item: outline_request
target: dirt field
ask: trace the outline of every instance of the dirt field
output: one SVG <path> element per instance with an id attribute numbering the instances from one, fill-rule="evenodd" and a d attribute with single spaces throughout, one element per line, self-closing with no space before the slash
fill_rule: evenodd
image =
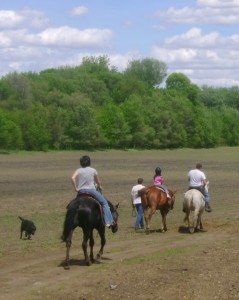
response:
<path id="1" fill-rule="evenodd" d="M 238 148 L 222 148 L 206 150 L 192 150 L 125 152 L 118 151 L 85 153 L 81 152 L 57 153 L 41 153 L 0 155 L 0 231 L 1 235 L 0 256 L 0 274 L 1 300 L 28 300 L 51 299 L 55 300 L 128 299 L 142 299 L 146 300 L 157 299 L 184 300 L 209 299 L 239 299 L 239 240 L 239 219 L 238 215 L 239 207 L 238 195 L 239 189 L 239 161 Z M 65 256 L 65 246 L 60 240 L 66 205 L 75 196 L 70 181 L 71 174 L 78 166 L 78 159 L 83 154 L 90 154 L 93 166 L 98 170 L 104 190 L 104 195 L 115 204 L 119 202 L 119 233 L 113 234 L 107 229 L 107 242 L 102 261 L 89 267 L 85 265 L 81 245 L 81 229 L 75 231 L 71 252 L 70 270 L 66 270 L 61 266 Z M 166 186 L 178 191 L 175 206 L 168 216 L 168 232 L 160 233 L 161 221 L 159 213 L 154 214 L 151 224 L 151 231 L 148 235 L 141 231 L 135 233 L 133 229 L 134 221 L 130 200 L 130 190 L 138 177 L 144 177 L 146 185 L 151 185 L 154 169 L 158 164 L 162 167 Z M 183 223 L 182 201 L 187 185 L 186 173 L 193 167 L 197 161 L 201 161 L 210 180 L 210 190 L 213 212 L 203 214 L 204 232 L 189 234 Z M 20 240 L 20 222 L 18 215 L 33 220 L 38 228 L 32 240 Z M 95 254 L 99 247 L 99 237 L 95 234 Z"/>

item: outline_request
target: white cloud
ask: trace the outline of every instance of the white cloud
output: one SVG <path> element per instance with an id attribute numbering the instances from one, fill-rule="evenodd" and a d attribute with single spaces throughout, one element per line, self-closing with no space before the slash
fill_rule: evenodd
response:
<path id="1" fill-rule="evenodd" d="M 23 21 L 24 17 L 17 13 L 17 12 L 9 10 L 0 10 L 0 29 L 2 29 L 13 28 L 17 26 Z"/>
<path id="2" fill-rule="evenodd" d="M 236 8 L 234 7 L 239 7 L 239 1 L 237 0 L 225 0 L 227 1 L 223 0 L 197 0 L 197 2 L 199 5 L 211 7 L 231 7 Z"/>
<path id="3" fill-rule="evenodd" d="M 19 11 L 20 15 L 22 15 L 24 18 L 24 26 L 35 28 L 42 28 L 46 26 L 49 22 L 49 20 L 45 15 L 43 12 L 35 10 L 26 9 L 24 10 Z"/>
<path id="4" fill-rule="evenodd" d="M 17 28 L 25 26 L 29 26 L 33 28 L 37 28 L 44 27 L 48 22 L 48 18 L 42 12 L 34 10 L 25 9 L 25 10 L 14 11 L 10 10 L 0 10 L 0 29 L 4 30 Z"/>
<path id="5" fill-rule="evenodd" d="M 130 28 L 134 26 L 134 22 L 130 20 L 129 20 L 125 22 L 124 23 L 124 27 L 126 28 Z"/>
<path id="6" fill-rule="evenodd" d="M 131 51 L 124 54 L 119 54 L 109 55 L 110 64 L 113 66 L 115 66 L 119 71 L 123 71 L 128 65 L 129 61 L 140 59 L 142 59 L 142 55 L 140 52 L 136 51 Z"/>
<path id="7" fill-rule="evenodd" d="M 78 6 L 80 7 L 76 7 L 72 9 L 70 13 L 72 14 L 70 15 L 76 16 L 80 16 L 88 13 L 88 8 L 84 6 Z"/>
<path id="8" fill-rule="evenodd" d="M 7 34 L 3 32 L 0 32 L 0 48 L 10 47 L 12 41 L 11 40 Z"/>
<path id="9" fill-rule="evenodd" d="M 66 26 L 55 28 L 49 28 L 38 34 L 29 36 L 29 40 L 33 43 L 38 43 L 47 46 L 56 46 L 76 48 L 110 48 L 110 41 L 113 35 L 112 31 L 108 29 L 96 29 L 96 28 L 81 30 L 73 28 Z"/>
<path id="10" fill-rule="evenodd" d="M 0 76 L 15 70 L 20 72 L 31 71 L 37 71 L 67 65 L 79 65 L 84 57 L 89 56 L 108 55 L 111 65 L 117 67 L 119 71 L 123 71 L 131 60 L 153 57 L 165 62 L 170 72 L 182 72 L 188 76 L 197 84 L 228 85 L 239 84 L 239 36 L 237 27 L 230 24 L 239 24 L 239 0 L 230 0 L 224 1 L 220 0 L 198 0 L 192 2 L 198 6 L 187 6 L 180 9 L 173 7 L 157 12 L 158 24 L 152 24 L 152 19 L 145 20 L 147 28 L 143 26 L 137 33 L 137 19 L 130 15 L 119 17 L 119 24 L 123 26 L 114 28 L 118 38 L 112 45 L 114 36 L 113 27 L 115 22 L 111 24 L 112 28 L 99 28 L 103 23 L 97 24 L 95 28 L 88 27 L 84 22 L 85 28 L 66 26 L 67 21 L 64 17 L 64 25 L 54 26 L 49 26 L 49 20 L 44 12 L 30 9 L 14 10 L 0 10 L 0 51 L 1 63 Z M 77 6 L 70 11 L 72 16 L 81 16 L 89 12 L 86 6 Z M 166 38 L 158 40 L 158 44 L 150 45 L 156 40 L 155 29 Z M 129 30 L 125 36 L 125 27 L 133 27 L 133 30 Z M 211 30 L 209 24 L 219 24 L 218 31 L 215 25 Z M 135 47 L 143 46 L 145 54 Z M 177 25 L 177 30 L 181 34 L 175 34 L 174 30 Z M 142 33 L 146 39 L 142 43 Z M 122 47 L 124 52 L 120 48 L 116 49 L 112 46 Z M 56 18 L 52 22 L 59 22 Z M 221 28 L 223 33 L 218 33 Z M 124 37 L 120 36 L 123 31 Z M 72 18 L 68 21 L 72 23 Z M 151 47 L 151 51 L 146 50 Z M 153 27 L 155 30 L 150 31 Z M 141 38 L 140 43 L 138 37 Z"/>
<path id="11" fill-rule="evenodd" d="M 190 77 L 194 79 L 195 83 L 202 84 L 202 81 L 207 82 L 215 79 L 215 84 L 218 84 L 223 81 L 225 85 L 229 85 L 229 83 L 235 82 L 239 83 L 239 74 L 235 75 L 239 67 L 239 35 L 232 35 L 228 37 L 224 37 L 219 34 L 220 33 L 214 32 L 207 34 L 203 34 L 202 30 L 198 28 L 193 28 L 180 35 L 176 35 L 171 38 L 165 39 L 156 45 L 153 46 L 151 52 L 151 56 L 165 62 L 171 72 L 178 72 L 178 70 L 185 74 L 191 74 Z M 227 72 L 228 77 L 224 76 Z M 201 78 L 201 74 L 205 76 Z"/>
<path id="12" fill-rule="evenodd" d="M 220 36 L 218 32 L 212 32 L 204 35 L 202 34 L 202 30 L 199 28 L 191 28 L 191 29 L 184 33 L 180 35 L 176 35 L 172 37 L 168 38 L 165 39 L 165 44 L 169 45 L 168 46 L 172 45 L 174 48 L 176 43 L 177 47 L 187 47 L 189 43 L 191 47 L 208 48 L 215 47 L 215 45 L 222 44 L 222 42 L 223 38 L 221 37 Z"/>
<path id="13" fill-rule="evenodd" d="M 177 9 L 172 7 L 165 11 L 159 11 L 155 13 L 155 17 L 159 18 L 161 21 L 165 21 L 166 23 L 175 24 L 234 24 L 239 24 L 239 1 L 237 1 L 237 6 L 224 6 L 216 7 L 208 6 L 200 8 L 189 7 L 185 7 L 181 9 Z M 209 2 L 205 0 L 204 3 Z M 217 1 L 218 3 L 221 1 Z"/>

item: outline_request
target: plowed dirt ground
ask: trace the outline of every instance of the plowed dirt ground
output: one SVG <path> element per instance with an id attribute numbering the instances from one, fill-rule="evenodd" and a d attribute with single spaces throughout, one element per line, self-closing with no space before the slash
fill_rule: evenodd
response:
<path id="1" fill-rule="evenodd" d="M 239 299 L 239 216 L 239 201 L 238 197 L 239 167 L 238 148 L 226 148 L 224 149 L 126 152 L 120 151 L 86 153 L 92 157 L 92 166 L 97 168 L 102 182 L 104 195 L 115 204 L 119 202 L 119 231 L 113 235 L 109 229 L 106 234 L 107 242 L 102 260 L 90 266 L 85 265 L 81 246 L 82 236 L 80 228 L 75 230 L 71 252 L 70 270 L 66 270 L 61 266 L 65 256 L 65 246 L 60 240 L 66 205 L 75 196 L 70 181 L 71 174 L 78 166 L 78 159 L 83 153 L 74 152 L 64 153 L 40 153 L 0 155 L 0 231 L 1 235 L 0 256 L 0 300 L 30 300 L 51 299 L 55 300 L 128 299 L 152 300 L 157 299 L 181 300 L 212 299 Z M 159 212 L 154 215 L 151 224 L 151 231 L 147 235 L 142 229 L 135 233 L 133 227 L 135 218 L 132 214 L 130 199 L 130 191 L 138 177 L 144 177 L 146 186 L 152 184 L 153 170 L 159 163 L 162 168 L 166 186 L 178 190 L 174 210 L 169 213 L 167 222 L 169 230 L 164 233 L 160 232 L 161 218 Z M 210 181 L 210 190 L 213 212 L 203 214 L 204 232 L 189 234 L 183 222 L 182 202 L 184 193 L 187 187 L 187 172 L 200 160 Z M 34 221 L 37 227 L 36 233 L 31 240 L 20 240 L 20 224 L 19 215 Z M 99 248 L 99 236 L 95 235 L 95 254 Z"/>

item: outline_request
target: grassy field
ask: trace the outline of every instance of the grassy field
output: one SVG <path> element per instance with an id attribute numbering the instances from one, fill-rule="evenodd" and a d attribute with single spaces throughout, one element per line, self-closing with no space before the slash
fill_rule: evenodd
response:
<path id="1" fill-rule="evenodd" d="M 98 171 L 102 182 L 104 195 L 114 203 L 120 203 L 120 229 L 119 234 L 107 238 L 112 239 L 129 239 L 133 236 L 132 228 L 134 220 L 130 200 L 130 191 L 138 177 L 143 177 L 146 185 L 151 185 L 154 170 L 157 165 L 161 166 L 166 185 L 177 191 L 175 208 L 168 217 L 168 227 L 179 226 L 182 222 L 182 215 L 181 211 L 183 195 L 187 187 L 187 171 L 194 167 L 197 161 L 202 162 L 205 172 L 210 181 L 210 193 L 212 201 L 213 214 L 203 216 L 206 221 L 224 223 L 231 217 L 236 217 L 239 206 L 238 200 L 239 164 L 239 148 L 234 148 L 225 148 L 194 150 L 189 149 L 156 151 L 130 151 L 68 152 L 30 153 L 21 153 L 6 155 L 0 155 L 0 185 L 1 189 L 0 212 L 0 232 L 4 242 L 0 245 L 0 255 L 7 255 L 11 252 L 20 252 L 24 249 L 31 252 L 42 250 L 53 251 L 59 247 L 59 238 L 61 234 L 66 205 L 75 196 L 70 180 L 71 174 L 79 165 L 79 157 L 84 154 L 89 154 L 92 160 L 92 164 Z M 18 240 L 20 223 L 17 215 L 34 220 L 37 226 L 37 233 L 30 246 L 22 243 Z M 151 226 L 156 228 L 160 226 L 159 217 L 154 217 Z M 78 234 L 76 238 L 82 239 Z"/>
<path id="2" fill-rule="evenodd" d="M 239 298 L 239 271 L 236 263 L 238 259 L 239 189 L 239 147 L 193 150 L 189 149 L 154 151 L 111 151 L 89 152 L 76 151 L 72 152 L 25 153 L 0 154 L 0 232 L 1 236 L 0 251 L 0 279 L 1 291 L 0 300 L 36 300 L 49 299 L 60 300 L 131 299 L 151 300 L 155 299 L 184 300 L 217 299 L 226 300 Z M 81 229 L 77 228 L 74 235 L 71 253 L 72 263 L 70 271 L 65 271 L 60 265 L 65 256 L 65 245 L 60 240 L 67 203 L 75 196 L 70 178 L 74 170 L 79 167 L 79 157 L 85 154 L 91 155 L 92 165 L 98 170 L 103 188 L 103 194 L 115 204 L 119 203 L 119 231 L 113 235 L 109 229 L 106 233 L 107 242 L 102 263 L 85 267 L 81 248 L 82 236 Z M 146 185 L 151 185 L 155 167 L 159 164 L 162 168 L 166 186 L 177 191 L 174 210 L 169 213 L 167 223 L 169 231 L 164 234 L 158 233 L 161 223 L 160 213 L 156 212 L 152 219 L 151 228 L 154 232 L 148 235 L 143 232 L 135 233 L 133 227 L 135 219 L 132 215 L 130 192 L 138 177 L 143 177 Z M 187 188 L 187 173 L 199 161 L 203 163 L 204 170 L 210 182 L 211 204 L 214 212 L 203 214 L 203 224 L 207 231 L 205 233 L 192 235 L 179 233 L 179 229 L 183 224 L 184 215 L 182 209 L 183 194 Z M 20 222 L 18 216 L 33 220 L 37 227 L 36 233 L 32 240 L 20 240 Z M 95 235 L 95 248 L 99 249 L 99 237 Z M 108 287 L 112 283 L 116 283 L 117 287 L 114 291 Z"/>

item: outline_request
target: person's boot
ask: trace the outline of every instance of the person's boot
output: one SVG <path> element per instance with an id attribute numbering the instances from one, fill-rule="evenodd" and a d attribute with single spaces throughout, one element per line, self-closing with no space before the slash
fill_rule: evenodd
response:
<path id="1" fill-rule="evenodd" d="M 207 204 L 206 202 L 205 207 L 205 211 L 208 212 L 212 212 L 212 210 L 208 202 Z"/>

